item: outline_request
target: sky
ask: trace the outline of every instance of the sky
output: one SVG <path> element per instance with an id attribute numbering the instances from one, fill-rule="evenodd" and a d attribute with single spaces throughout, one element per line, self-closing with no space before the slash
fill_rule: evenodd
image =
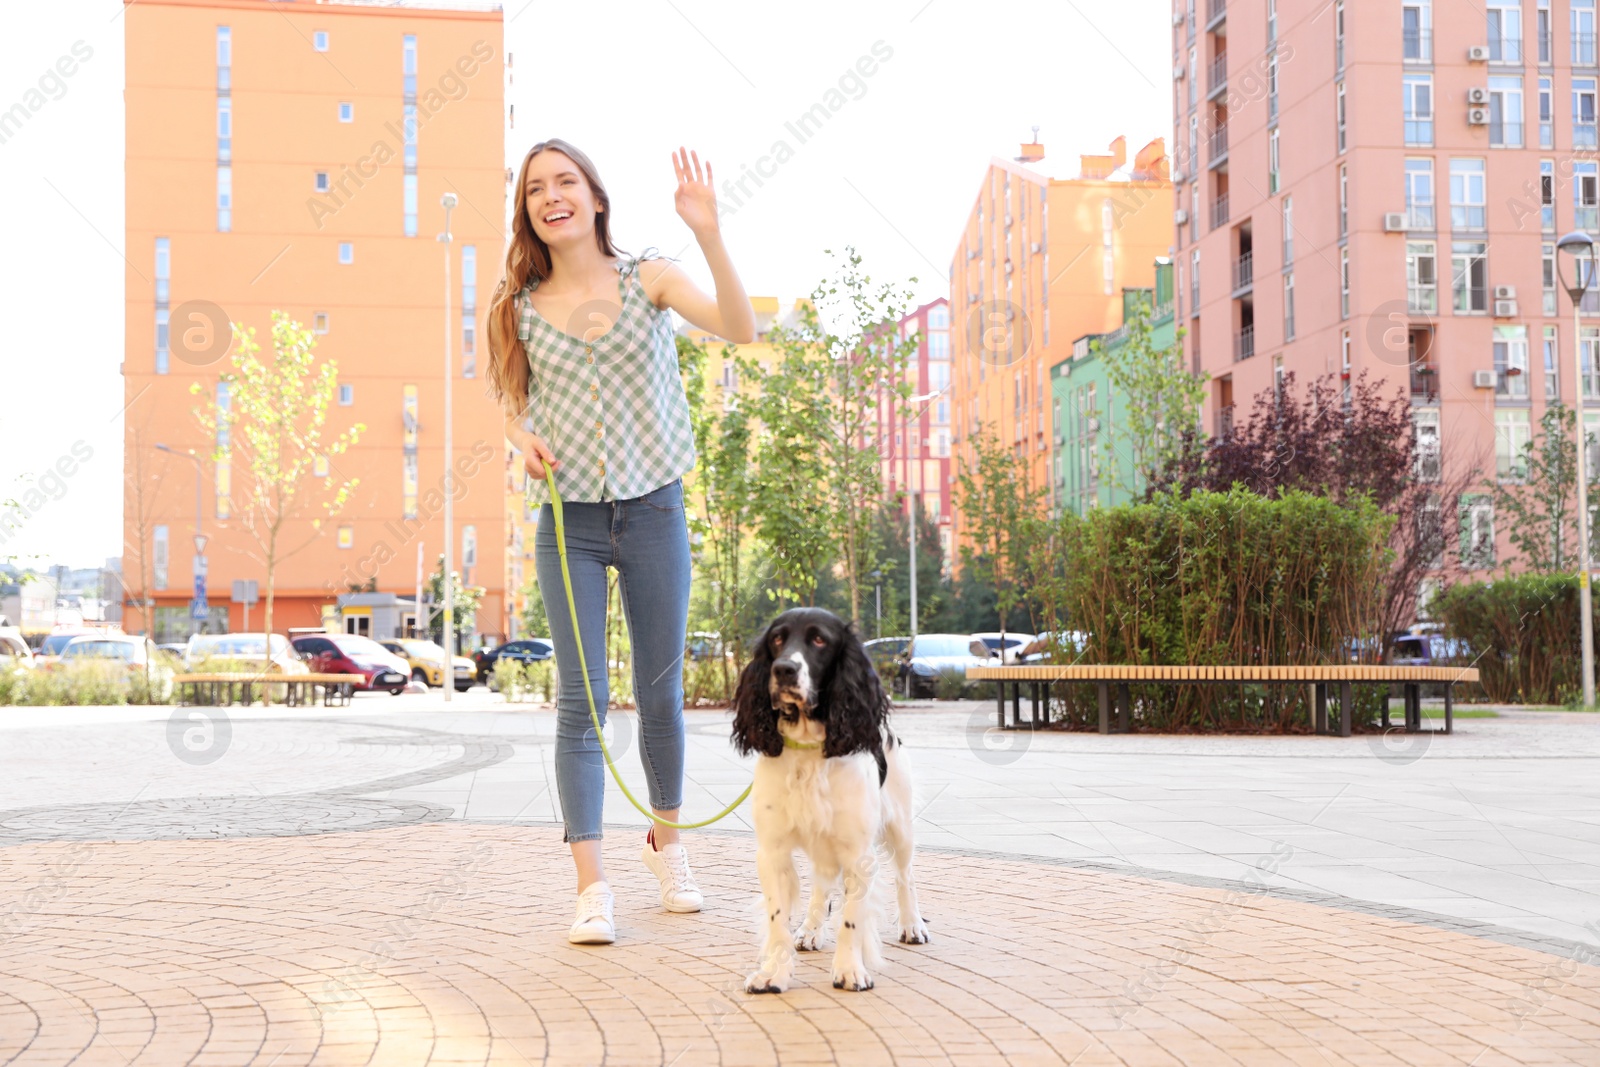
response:
<path id="1" fill-rule="evenodd" d="M 1129 156 L 1153 136 L 1171 137 L 1170 5 L 1143 0 L 1108 5 L 1079 0 L 810 0 L 805 4 L 740 0 L 628 0 L 557 4 L 541 0 L 507 0 L 505 44 L 514 59 L 515 124 L 505 139 L 509 166 L 538 140 L 560 136 L 593 159 L 613 199 L 613 239 L 633 253 L 652 245 L 675 257 L 708 293 L 713 283 L 694 239 L 674 210 L 673 150 L 693 148 L 721 184 L 759 166 L 770 174 L 722 218 L 723 238 L 747 293 L 793 301 L 828 275 L 835 253 L 854 245 L 870 278 L 911 288 L 919 303 L 947 294 L 949 262 L 991 157 L 1013 158 L 1036 125 L 1047 156 L 1035 169 L 1055 177 L 1075 177 L 1079 153 L 1101 153 L 1117 135 L 1126 135 Z M 31 565 L 98 566 L 121 553 L 124 152 L 122 3 L 118 0 L 55 0 L 0 7 L 0 112 L 20 101 L 65 56 L 77 57 L 75 74 L 50 86 L 49 100 L 0 150 L 0 305 L 0 500 L 38 489 L 38 505 L 0 547 Z M 802 142 L 787 126 L 835 90 L 846 99 L 825 125 Z M 779 139 L 793 151 L 779 164 L 771 161 Z"/>

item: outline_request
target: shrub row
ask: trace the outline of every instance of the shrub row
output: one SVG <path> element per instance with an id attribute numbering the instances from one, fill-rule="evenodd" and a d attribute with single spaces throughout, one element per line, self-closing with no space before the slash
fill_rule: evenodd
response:
<path id="1" fill-rule="evenodd" d="M 1538 704 L 1564 704 L 1581 697 L 1581 645 L 1579 580 L 1575 574 L 1528 573 L 1487 582 L 1460 583 L 1443 590 L 1431 601 L 1430 610 L 1444 623 L 1446 635 L 1461 642 L 1466 650 L 1460 658 L 1479 669 L 1483 689 L 1493 701 Z"/>

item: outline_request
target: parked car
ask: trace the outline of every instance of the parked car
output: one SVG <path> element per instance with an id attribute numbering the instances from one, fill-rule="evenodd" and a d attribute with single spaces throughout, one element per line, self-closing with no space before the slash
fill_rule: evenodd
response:
<path id="1" fill-rule="evenodd" d="M 727 655 L 720 633 L 708 631 L 695 631 L 688 634 L 686 640 L 686 651 L 688 658 L 693 660 L 714 659 Z"/>
<path id="2" fill-rule="evenodd" d="M 273 633 L 270 642 L 271 654 L 269 659 L 267 634 L 243 633 L 191 635 L 182 652 L 184 669 L 191 672 L 203 670 L 208 660 L 222 660 L 239 661 L 249 668 L 266 673 L 291 674 L 311 673 L 306 661 L 284 635 Z"/>
<path id="3" fill-rule="evenodd" d="M 541 661 L 553 657 L 553 644 L 547 639 L 526 638 L 514 640 L 490 649 L 480 649 L 473 654 L 477 672 L 477 678 L 480 683 L 487 683 L 493 672 L 495 661 L 502 657 L 522 663 Z"/>
<path id="4" fill-rule="evenodd" d="M 361 674 L 365 680 L 357 689 L 400 695 L 410 680 L 410 667 L 408 663 L 370 638 L 346 634 L 312 634 L 292 637 L 292 646 L 305 658 L 314 673 L 338 673 Z"/>
<path id="5" fill-rule="evenodd" d="M 407 661 L 412 678 L 420 680 L 431 687 L 442 687 L 444 683 L 444 663 L 446 654 L 444 648 L 435 641 L 416 639 L 396 639 L 379 642 L 384 648 Z M 454 687 L 458 691 L 464 691 L 470 688 L 477 678 L 477 668 L 473 659 L 462 656 L 453 656 Z"/>
<path id="6" fill-rule="evenodd" d="M 872 639 L 864 642 L 864 647 L 882 682 L 898 689 L 903 688 L 903 665 L 899 660 L 911 638 L 903 636 Z"/>
<path id="7" fill-rule="evenodd" d="M 1073 663 L 1088 645 L 1089 635 L 1081 631 L 1058 631 L 1041 633 L 1018 650 L 1016 662 L 1025 665 L 1056 662 Z M 1053 637 L 1065 659 L 1051 660 L 1050 645 Z"/>
<path id="8" fill-rule="evenodd" d="M 67 644 L 77 637 L 98 635 L 123 636 L 120 627 L 100 627 L 96 628 L 75 626 L 73 627 L 61 627 L 47 635 L 35 651 L 36 665 L 45 666 L 56 661 L 61 655 Z"/>
<path id="9" fill-rule="evenodd" d="M 1019 661 L 1020 650 L 1035 639 L 1037 635 L 1019 632 L 1006 631 L 1003 635 L 997 631 L 972 634 L 969 647 L 973 655 L 991 661 L 996 665 L 1013 665 Z"/>
<path id="10" fill-rule="evenodd" d="M 93 633 L 76 636 L 66 643 L 57 660 L 51 665 L 55 669 L 65 669 L 74 664 L 95 661 L 108 661 L 124 665 L 130 682 L 134 676 L 142 676 L 149 681 L 152 699 L 158 702 L 170 700 L 176 673 L 167 654 L 161 652 L 149 638 L 119 633 Z"/>
<path id="11" fill-rule="evenodd" d="M 1456 662 L 1464 662 L 1470 658 L 1463 642 L 1445 637 L 1441 632 L 1425 632 L 1398 633 L 1391 643 L 1389 663 L 1398 666 L 1444 666 Z"/>
<path id="12" fill-rule="evenodd" d="M 15 670 L 27 670 L 34 668 L 34 654 L 18 629 L 11 627 L 0 627 L 0 668 Z"/>
<path id="13" fill-rule="evenodd" d="M 991 661 L 987 658 L 973 655 L 971 649 L 972 635 L 960 634 L 920 634 L 911 640 L 901 657 L 904 667 L 902 677 L 905 696 L 912 698 L 921 695 L 930 695 L 936 691 L 938 679 L 941 675 L 965 677 L 968 667 L 988 665 Z"/>

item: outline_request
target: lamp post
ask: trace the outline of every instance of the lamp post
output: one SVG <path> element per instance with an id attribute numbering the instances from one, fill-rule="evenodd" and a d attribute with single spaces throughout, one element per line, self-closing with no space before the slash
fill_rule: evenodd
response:
<path id="1" fill-rule="evenodd" d="M 869 575 L 873 580 L 875 584 L 875 638 L 881 638 L 881 570 L 875 568 Z"/>
<path id="2" fill-rule="evenodd" d="M 444 232 L 437 239 L 445 244 L 444 427 L 444 523 L 445 527 L 442 584 L 443 602 L 443 644 L 446 651 L 443 692 L 444 702 L 450 702 L 454 691 L 454 670 L 455 642 L 453 610 L 453 584 L 452 580 L 453 548 L 452 365 L 451 266 L 451 242 L 450 215 L 457 202 L 457 195 L 448 191 L 440 198 L 445 214 Z"/>
<path id="3" fill-rule="evenodd" d="M 1595 241 L 1586 233 L 1575 231 L 1561 238 L 1556 247 L 1564 256 L 1558 256 L 1558 269 L 1573 305 L 1574 331 L 1574 403 L 1576 430 L 1577 531 L 1578 545 L 1583 701 L 1586 710 L 1592 710 L 1595 705 L 1590 543 L 1587 491 L 1588 478 L 1583 410 L 1583 378 L 1580 306 L 1583 295 L 1595 283 L 1597 259 Z M 1571 257 L 1573 277 L 1569 279 L 1562 263 L 1567 257 Z"/>
<path id="4" fill-rule="evenodd" d="M 193 451 L 181 452 L 162 443 L 156 443 L 155 449 L 192 460 L 196 464 L 194 542 L 195 552 L 193 564 L 194 594 L 194 605 L 203 600 L 207 571 L 207 561 L 204 553 L 208 537 L 202 533 L 203 508 L 202 499 L 203 465 L 201 459 Z M 154 633 L 153 617 L 146 617 L 147 632 Z M 146 605 L 147 616 L 153 616 L 153 607 Z M 191 621 L 200 621 L 194 618 L 191 609 Z"/>
<path id="5" fill-rule="evenodd" d="M 910 573 L 909 580 L 910 637 L 914 639 L 918 634 L 917 575 L 916 553 L 917 549 L 917 517 L 916 512 L 918 489 L 913 483 L 920 482 L 921 456 L 920 446 L 913 454 L 911 447 L 911 405 L 924 404 L 943 394 L 945 389 L 908 398 L 905 419 L 905 442 L 917 475 L 914 479 L 908 476 L 907 484 L 911 494 L 908 537 Z"/>

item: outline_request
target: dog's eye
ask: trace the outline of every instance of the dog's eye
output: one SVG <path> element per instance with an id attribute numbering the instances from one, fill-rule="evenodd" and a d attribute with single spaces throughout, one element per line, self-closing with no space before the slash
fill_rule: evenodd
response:
<path id="1" fill-rule="evenodd" d="M 826 637 L 819 633 L 812 636 L 811 643 L 816 646 L 821 647 L 826 645 L 827 641 Z"/>

